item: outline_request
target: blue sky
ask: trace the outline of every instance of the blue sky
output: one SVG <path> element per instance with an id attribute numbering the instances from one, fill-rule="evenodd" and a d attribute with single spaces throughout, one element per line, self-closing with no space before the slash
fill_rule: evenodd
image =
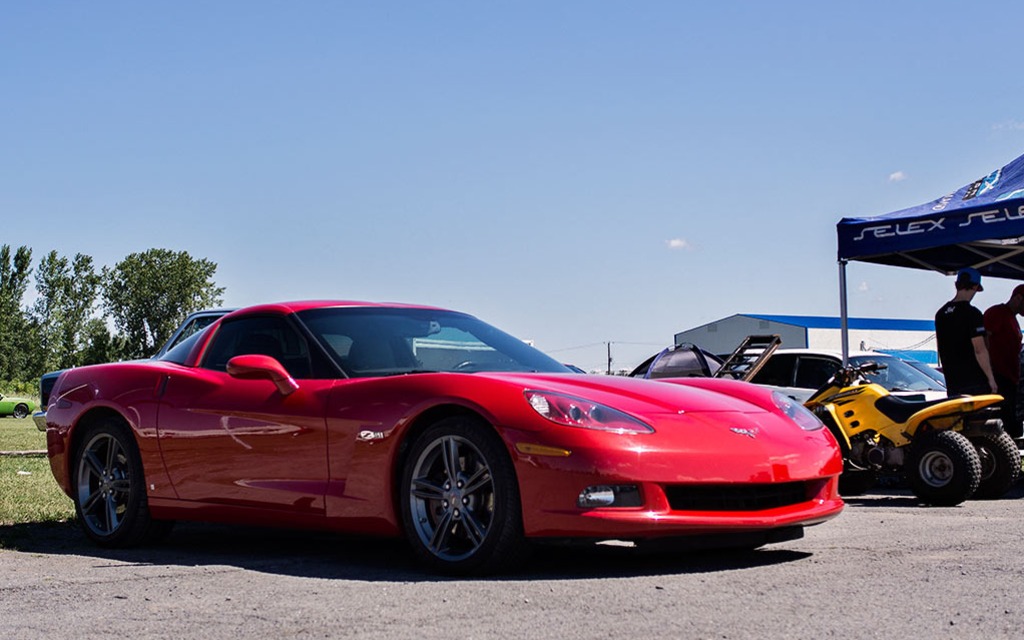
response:
<path id="1" fill-rule="evenodd" d="M 685 329 L 737 313 L 838 315 L 835 225 L 842 216 L 870 216 L 930 201 L 1024 154 L 1024 83 L 1015 69 L 1023 8 L 1015 2 L 510 2 L 177 2 L 11 2 L 0 5 L 0 180 L 1 244 L 29 245 L 36 255 L 86 253 L 109 267 L 130 253 L 159 246 L 213 260 L 229 306 L 285 299 L 340 298 L 426 303 L 468 311 L 585 368 L 604 367 L 608 341 L 617 367 L 631 367 Z M 938 274 L 854 264 L 848 270 L 852 316 L 927 318 L 952 294 L 951 280 Z M 1014 282 L 991 281 L 975 303 L 983 307 L 1006 299 Z"/>

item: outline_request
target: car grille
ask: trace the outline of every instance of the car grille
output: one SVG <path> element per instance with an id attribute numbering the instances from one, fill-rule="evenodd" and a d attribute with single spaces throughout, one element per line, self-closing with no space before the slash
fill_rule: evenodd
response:
<path id="1" fill-rule="evenodd" d="M 671 485 L 664 488 L 672 511 L 757 511 L 787 506 L 807 501 L 812 494 L 810 486 L 803 482 L 790 482 L 788 483 L 762 484 L 681 485 Z"/>

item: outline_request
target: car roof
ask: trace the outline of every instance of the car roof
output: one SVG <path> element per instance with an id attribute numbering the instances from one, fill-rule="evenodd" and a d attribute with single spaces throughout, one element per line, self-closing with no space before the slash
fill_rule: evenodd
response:
<path id="1" fill-rule="evenodd" d="M 238 309 L 233 313 L 271 313 L 280 314 L 295 313 L 311 309 L 324 308 L 335 308 L 352 307 L 420 309 L 429 310 L 444 310 L 438 307 L 401 303 L 342 300 L 303 300 L 299 301 L 288 301 L 259 304 Z"/>

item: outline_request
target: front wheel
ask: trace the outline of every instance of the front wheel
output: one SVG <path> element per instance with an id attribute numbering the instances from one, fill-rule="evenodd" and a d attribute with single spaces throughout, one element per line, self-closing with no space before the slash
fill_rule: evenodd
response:
<path id="1" fill-rule="evenodd" d="M 23 403 L 19 403 L 14 407 L 13 414 L 14 418 L 22 419 L 26 418 L 29 414 L 29 407 Z"/>
<path id="2" fill-rule="evenodd" d="M 907 469 L 913 491 L 924 502 L 939 506 L 954 506 L 968 499 L 978 488 L 981 477 L 981 461 L 971 442 L 963 434 L 953 431 L 938 431 L 922 434 L 912 445 L 907 465 Z"/>
<path id="3" fill-rule="evenodd" d="M 983 433 L 969 437 L 977 452 L 981 463 L 981 480 L 974 498 L 991 499 L 999 498 L 1006 494 L 1019 479 L 1021 474 L 1021 455 L 1012 436 L 1001 430 Z"/>
<path id="4" fill-rule="evenodd" d="M 77 518 L 88 537 L 101 546 L 110 547 L 126 547 L 164 536 L 171 529 L 172 522 L 152 520 L 149 513 L 142 462 L 130 428 L 118 419 L 106 419 L 88 428 L 75 452 L 73 469 L 74 497 Z"/>
<path id="5" fill-rule="evenodd" d="M 520 499 L 515 472 L 503 443 L 489 426 L 481 421 L 464 417 L 452 417 L 440 421 L 429 428 L 414 441 L 403 470 L 400 494 L 404 531 L 419 559 L 432 569 L 443 573 L 482 575 L 506 570 L 522 562 L 529 550 L 523 534 Z"/>

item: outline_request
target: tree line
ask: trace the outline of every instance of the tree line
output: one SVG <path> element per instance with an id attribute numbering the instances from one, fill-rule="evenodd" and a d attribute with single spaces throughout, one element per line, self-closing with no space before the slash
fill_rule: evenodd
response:
<path id="1" fill-rule="evenodd" d="M 8 244 L 0 247 L 0 380 L 31 382 L 47 371 L 119 360 L 149 357 L 165 342 L 190 312 L 222 305 L 223 288 L 217 287 L 213 279 L 217 265 L 209 260 L 194 258 L 187 253 L 154 248 L 144 252 L 130 254 L 112 267 L 97 268 L 91 256 L 77 253 L 72 259 L 50 250 L 33 268 L 31 249 L 23 245 L 12 251 Z M 25 302 L 32 279 L 36 294 L 31 304 Z"/>

